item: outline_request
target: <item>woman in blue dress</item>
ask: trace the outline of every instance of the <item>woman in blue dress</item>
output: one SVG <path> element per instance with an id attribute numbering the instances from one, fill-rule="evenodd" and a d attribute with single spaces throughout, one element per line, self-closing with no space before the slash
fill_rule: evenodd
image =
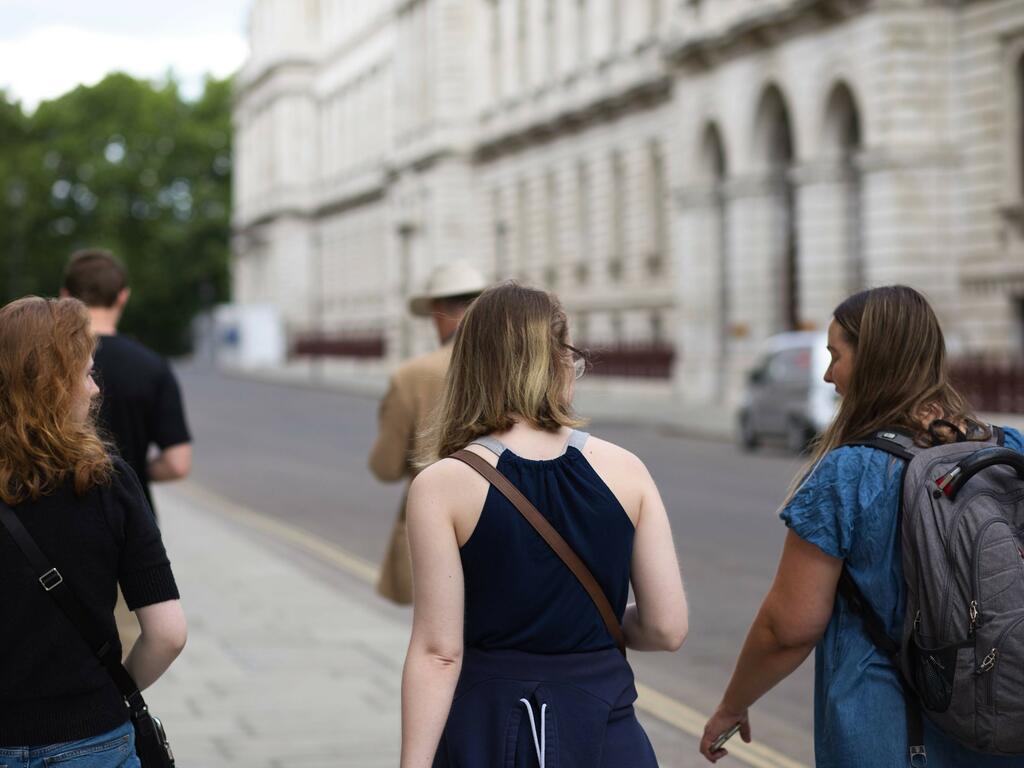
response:
<path id="1" fill-rule="evenodd" d="M 408 526 L 414 573 L 414 623 L 403 676 L 401 768 L 657 768 L 654 752 L 632 709 L 636 695 L 632 672 L 590 596 L 569 569 L 508 500 L 465 463 L 445 457 L 466 448 L 498 469 L 540 512 L 587 566 L 611 605 L 630 649 L 676 651 L 687 634 L 687 605 L 666 511 L 645 465 L 627 451 L 581 432 L 571 407 L 575 378 L 585 367 L 584 356 L 570 345 L 566 316 L 557 301 L 547 293 L 510 283 L 487 290 L 472 304 L 456 335 L 445 393 L 428 445 L 427 466 L 411 485 L 408 501 Z M 631 584 L 637 602 L 626 605 Z"/>
<path id="2" fill-rule="evenodd" d="M 992 430 L 978 423 L 948 379 L 945 346 L 941 328 L 927 300 L 911 288 L 893 285 L 853 295 L 837 308 L 827 336 L 832 362 L 825 377 L 843 399 L 834 422 L 821 440 L 808 472 L 783 507 L 780 515 L 789 528 L 776 578 L 752 626 L 721 704 L 706 726 L 700 750 L 712 763 L 727 755 L 727 749 L 711 750 L 713 740 L 738 722 L 744 740 L 751 741 L 748 707 L 798 667 L 815 648 L 814 753 L 818 768 L 903 768 L 910 765 L 904 694 L 893 662 L 872 643 L 861 619 L 835 592 L 843 564 L 894 640 L 900 637 L 906 599 L 897 526 L 903 463 L 878 449 L 843 445 L 892 425 L 914 433 L 920 445 L 929 444 L 929 425 L 941 418 L 976 439 L 989 439 Z M 927 765 L 931 768 L 1022 768 L 1024 759 L 987 756 L 961 746 L 924 719 Z M 1024 451 L 1024 438 L 1014 429 L 1005 429 L 1005 445 Z"/>

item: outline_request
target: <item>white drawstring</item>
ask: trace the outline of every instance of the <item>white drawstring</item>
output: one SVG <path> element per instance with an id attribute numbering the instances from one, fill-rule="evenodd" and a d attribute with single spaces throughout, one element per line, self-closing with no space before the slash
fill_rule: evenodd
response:
<path id="1" fill-rule="evenodd" d="M 548 705 L 546 703 L 541 705 L 541 715 L 540 736 L 538 741 L 537 725 L 535 721 L 533 709 L 529 701 L 521 697 L 520 702 L 525 705 L 529 715 L 534 744 L 539 763 L 539 768 L 545 768 L 546 736 L 546 710 Z"/>

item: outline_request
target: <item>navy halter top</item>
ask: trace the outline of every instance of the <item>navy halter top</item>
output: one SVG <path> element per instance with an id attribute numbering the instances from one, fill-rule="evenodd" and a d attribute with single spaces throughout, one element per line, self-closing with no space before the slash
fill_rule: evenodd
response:
<path id="1" fill-rule="evenodd" d="M 484 650 L 511 649 L 542 654 L 576 653 L 608 649 L 615 645 L 590 597 L 565 565 L 507 499 L 493 487 L 488 492 L 478 524 L 461 551 L 465 585 L 464 646 Z M 531 460 L 519 457 L 494 438 L 486 437 L 473 441 L 499 456 L 497 467 L 541 512 L 587 565 L 606 594 L 621 621 L 628 597 L 634 526 L 620 503 L 582 453 L 588 434 L 574 430 L 562 455 L 550 460 Z"/>

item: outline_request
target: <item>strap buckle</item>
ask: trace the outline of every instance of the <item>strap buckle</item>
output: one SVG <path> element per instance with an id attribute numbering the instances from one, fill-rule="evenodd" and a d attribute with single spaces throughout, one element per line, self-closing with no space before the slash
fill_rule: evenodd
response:
<path id="1" fill-rule="evenodd" d="M 910 746 L 910 763 L 913 768 L 926 768 L 928 763 L 926 750 L 924 746 Z"/>
<path id="2" fill-rule="evenodd" d="M 50 592 L 58 586 L 63 583 L 63 578 L 59 571 L 55 568 L 51 568 L 51 569 L 41 576 L 40 576 L 38 580 L 46 592 Z"/>

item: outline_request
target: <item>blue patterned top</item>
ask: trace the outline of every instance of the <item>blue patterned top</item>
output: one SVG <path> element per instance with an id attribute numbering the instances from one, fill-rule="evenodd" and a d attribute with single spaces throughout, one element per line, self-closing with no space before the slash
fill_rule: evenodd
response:
<path id="1" fill-rule="evenodd" d="M 796 534 L 832 557 L 844 559 L 853 579 L 895 639 L 901 636 L 905 598 L 897 525 L 903 463 L 878 449 L 863 447 L 841 447 L 825 456 L 780 515 Z M 900 682 L 892 662 L 872 644 L 858 616 L 850 614 L 843 600 L 837 600 L 831 619 L 815 653 L 815 751 L 817 768 L 903 768 L 909 765 L 904 702 Z M 1024 759 L 988 756 L 968 750 L 940 732 L 925 717 L 926 743 L 929 768 L 1023 768 Z M 1006 446 L 1024 453 L 1024 437 L 1014 429 L 1006 429 Z"/>

